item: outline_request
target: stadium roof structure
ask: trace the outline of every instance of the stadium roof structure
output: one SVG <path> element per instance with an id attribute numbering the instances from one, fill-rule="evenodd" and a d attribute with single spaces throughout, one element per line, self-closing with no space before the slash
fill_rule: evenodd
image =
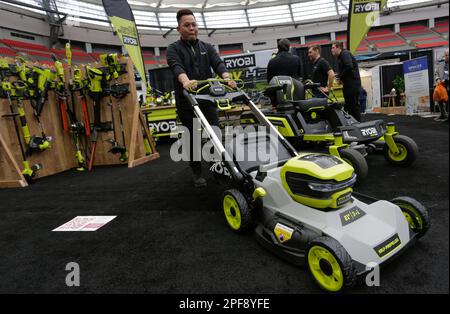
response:
<path id="1" fill-rule="evenodd" d="M 308 24 L 327 20 L 340 19 L 345 19 L 348 12 L 349 0 L 127 0 L 133 10 L 138 28 L 143 30 L 156 31 L 162 31 L 174 29 L 177 25 L 176 18 L 176 11 L 181 8 L 189 8 L 194 12 L 200 29 L 213 30 L 253 29 L 265 27 Z M 109 23 L 103 8 L 101 0 L 54 0 L 58 11 L 67 15 L 66 23 L 74 25 L 81 23 L 109 27 Z M 448 1 L 430 0 L 389 0 L 386 10 L 387 13 L 426 6 L 448 3 Z M 18 6 L 22 3 L 24 9 L 45 15 L 45 11 L 37 9 L 42 5 L 43 0 L 0 0 Z"/>

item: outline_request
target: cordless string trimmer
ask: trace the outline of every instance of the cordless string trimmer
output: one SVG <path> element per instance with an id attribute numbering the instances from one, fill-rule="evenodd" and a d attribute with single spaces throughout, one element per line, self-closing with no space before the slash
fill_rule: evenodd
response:
<path id="1" fill-rule="evenodd" d="M 68 95 L 65 78 L 63 64 L 59 61 L 55 59 L 56 77 L 57 77 L 55 89 L 55 93 L 57 94 L 60 104 L 63 126 L 64 131 L 72 133 L 72 141 L 74 145 L 75 149 L 75 158 L 77 162 L 78 166 L 77 171 L 85 171 L 85 162 L 84 158 L 83 149 L 81 142 L 85 128 L 83 123 L 79 122 L 73 109 L 75 104 L 72 102 L 72 110 L 68 105 L 67 99 Z"/>
<path id="2" fill-rule="evenodd" d="M 95 156 L 95 151 L 96 145 L 98 138 L 98 132 L 104 132 L 111 131 L 112 127 L 110 122 L 101 122 L 101 100 L 104 95 L 103 91 L 103 87 L 108 79 L 109 81 L 109 75 L 104 73 L 101 69 L 94 68 L 89 66 L 86 67 L 86 72 L 88 79 L 88 84 L 89 94 L 92 99 L 93 103 L 94 111 L 94 124 L 91 131 L 91 149 L 90 147 L 91 154 L 89 164 L 89 171 L 92 171 L 92 168 Z"/>
<path id="3" fill-rule="evenodd" d="M 22 81 L 16 81 L 12 83 L 7 81 L 3 81 L 1 85 L 2 91 L 7 97 L 10 109 L 11 114 L 5 114 L 1 117 L 12 117 L 14 123 L 15 131 L 23 160 L 23 167 L 22 174 L 27 182 L 31 184 L 36 174 L 36 172 L 42 168 L 41 164 L 37 163 L 31 166 L 30 165 L 28 159 L 29 151 L 25 149 L 22 140 L 19 130 L 18 124 L 15 117 L 19 117 L 23 135 L 25 142 L 30 139 L 30 135 L 23 107 L 22 101 L 25 96 L 25 92 L 26 86 Z M 14 112 L 13 99 L 17 99 L 17 112 Z"/>
<path id="4" fill-rule="evenodd" d="M 126 146 L 125 133 L 123 123 L 123 119 L 121 101 L 129 92 L 129 84 L 113 84 L 115 85 L 110 85 L 108 89 L 105 89 L 105 94 L 109 94 L 109 101 L 108 105 L 110 106 L 112 119 L 113 127 L 114 138 L 107 141 L 112 145 L 112 148 L 108 151 L 114 154 L 120 154 L 119 160 L 122 162 L 126 162 L 128 159 L 128 154 Z M 118 100 L 119 121 L 121 129 L 122 140 L 122 144 L 119 144 L 116 134 L 116 128 L 114 115 L 114 111 L 112 97 Z"/>

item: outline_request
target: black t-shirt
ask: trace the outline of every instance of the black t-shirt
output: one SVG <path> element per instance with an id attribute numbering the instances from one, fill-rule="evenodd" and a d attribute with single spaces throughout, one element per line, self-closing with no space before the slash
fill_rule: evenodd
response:
<path id="1" fill-rule="evenodd" d="M 327 61 L 324 58 L 320 57 L 320 58 L 316 60 L 313 64 L 312 77 L 312 81 L 315 83 L 320 83 L 321 88 L 322 87 L 326 87 L 328 84 L 328 73 L 331 69 L 331 67 Z"/>

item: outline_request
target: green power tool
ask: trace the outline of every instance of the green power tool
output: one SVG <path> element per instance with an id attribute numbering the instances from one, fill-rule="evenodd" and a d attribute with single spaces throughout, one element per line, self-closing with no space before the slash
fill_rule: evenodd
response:
<path id="1" fill-rule="evenodd" d="M 27 158 L 31 154 L 32 148 L 36 146 L 40 140 L 35 137 L 31 137 L 26 119 L 22 101 L 25 94 L 26 85 L 20 81 L 16 81 L 12 83 L 4 80 L 1 84 L 1 88 L 8 100 L 11 113 L 2 115 L 3 118 L 9 117 L 13 118 L 16 135 L 23 159 L 23 167 L 22 174 L 28 183 L 32 183 L 37 171 L 43 168 L 41 164 L 37 163 L 31 166 Z M 21 125 L 22 133 L 24 140 L 28 147 L 25 150 L 19 130 L 19 127 L 16 118 L 18 116 Z M 14 111 L 13 103 L 13 99 L 17 99 L 17 112 Z"/>
<path id="2" fill-rule="evenodd" d="M 119 56 L 116 52 L 111 54 L 103 54 L 99 56 L 100 62 L 103 66 L 107 68 L 108 74 L 112 76 L 112 78 L 116 79 L 122 74 L 126 73 L 126 68 L 127 64 L 123 62 L 123 64 L 119 63 Z"/>

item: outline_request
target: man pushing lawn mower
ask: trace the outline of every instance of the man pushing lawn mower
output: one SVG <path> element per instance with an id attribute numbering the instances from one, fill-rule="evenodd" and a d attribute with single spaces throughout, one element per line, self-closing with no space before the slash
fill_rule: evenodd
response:
<path id="1" fill-rule="evenodd" d="M 193 180 L 196 187 L 202 187 L 206 186 L 206 181 L 201 174 L 201 162 L 193 159 L 193 143 L 194 131 L 198 131 L 193 129 L 195 116 L 193 111 L 183 94 L 183 90 L 195 90 L 197 87 L 197 80 L 203 80 L 214 77 L 211 69 L 226 81 L 230 87 L 236 88 L 236 84 L 230 77 L 227 69 L 212 45 L 198 40 L 198 25 L 192 11 L 187 9 L 182 9 L 177 12 L 177 19 L 178 25 L 177 30 L 181 36 L 180 40 L 173 43 L 167 48 L 167 58 L 168 64 L 171 68 L 175 79 L 175 95 L 177 111 L 178 116 L 182 124 L 186 127 L 189 132 L 190 142 L 190 163 L 194 176 Z M 217 108 L 208 105 L 204 112 L 207 119 L 212 125 L 216 126 L 220 125 L 217 113 Z"/>
<path id="2" fill-rule="evenodd" d="M 297 152 L 241 88 L 231 89 L 221 80 L 198 81 L 203 86 L 196 91 L 182 91 L 213 145 L 217 160 L 228 171 L 221 171 L 226 186 L 222 196 L 222 202 L 224 218 L 230 229 L 237 233 L 253 230 L 259 243 L 270 251 L 293 264 L 307 267 L 316 283 L 325 291 L 336 292 L 352 287 L 375 266 L 383 266 L 398 257 L 416 241 L 427 233 L 430 223 L 427 209 L 417 201 L 409 197 L 397 197 L 389 201 L 379 200 L 352 191 L 357 178 L 353 168 L 338 156 L 313 152 Z M 217 135 L 204 115 L 207 107 L 217 108 L 218 104 L 242 102 L 249 107 L 258 125 L 258 130 L 250 128 L 223 138 Z M 269 152 L 261 154 L 255 152 Z"/>

